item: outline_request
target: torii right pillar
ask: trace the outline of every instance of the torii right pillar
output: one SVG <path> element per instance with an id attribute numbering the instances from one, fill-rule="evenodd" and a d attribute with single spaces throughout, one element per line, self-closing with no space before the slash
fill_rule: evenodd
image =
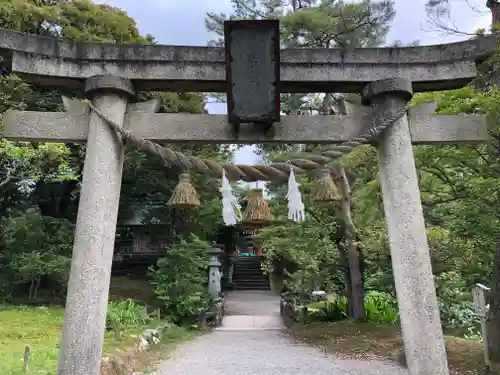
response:
<path id="1" fill-rule="evenodd" d="M 406 114 L 380 135 L 377 147 L 384 207 L 388 228 L 388 234 L 401 323 L 408 369 L 410 375 L 448 375 L 449 371 L 433 276 L 419 189 L 408 120 Z M 371 105 L 374 111 L 374 118 L 377 125 L 400 111 L 411 99 L 413 94 L 411 81 L 400 78 L 376 81 L 366 86 L 363 92 L 363 101 L 365 105 Z"/>

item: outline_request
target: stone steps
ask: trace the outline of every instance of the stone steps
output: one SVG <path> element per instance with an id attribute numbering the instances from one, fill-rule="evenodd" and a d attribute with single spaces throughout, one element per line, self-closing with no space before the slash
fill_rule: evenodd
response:
<path id="1" fill-rule="evenodd" d="M 261 267 L 261 257 L 235 257 L 234 262 L 235 266 L 233 280 L 235 290 L 270 290 L 270 285 L 268 276 L 263 274 Z"/>

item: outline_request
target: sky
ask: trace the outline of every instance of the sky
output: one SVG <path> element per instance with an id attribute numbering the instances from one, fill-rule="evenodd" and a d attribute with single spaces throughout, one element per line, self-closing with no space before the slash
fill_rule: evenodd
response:
<path id="1" fill-rule="evenodd" d="M 126 11 L 131 17 L 135 19 L 142 34 L 152 34 L 160 44 L 178 45 L 206 45 L 209 40 L 215 37 L 205 30 L 204 20 L 207 12 L 216 12 L 231 13 L 231 5 L 230 0 L 101 0 L 95 2 L 104 3 L 116 6 Z M 426 0 L 395 0 L 396 16 L 392 24 L 387 40 L 388 44 L 400 41 L 406 44 L 418 40 L 422 45 L 446 43 L 466 39 L 468 35 L 444 35 L 433 30 L 426 21 L 425 4 Z M 459 31 L 472 33 L 479 28 L 487 28 L 491 20 L 490 12 L 485 6 L 487 0 L 449 0 L 451 8 L 451 18 L 449 24 Z M 254 164 L 259 163 L 259 157 L 254 154 L 251 146 L 246 146 L 238 151 L 235 156 L 235 163 Z M 210 114 L 226 114 L 226 104 L 217 104 L 206 104 Z"/>

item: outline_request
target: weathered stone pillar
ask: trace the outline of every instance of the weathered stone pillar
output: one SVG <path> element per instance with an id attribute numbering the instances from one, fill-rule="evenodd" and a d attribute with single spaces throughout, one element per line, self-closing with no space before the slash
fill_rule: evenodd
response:
<path id="1" fill-rule="evenodd" d="M 103 120 L 97 114 L 91 113 L 86 153 L 75 234 L 62 337 L 57 375 L 99 375 L 104 336 L 107 307 L 121 184 L 124 152 L 122 142 Z M 108 76 L 95 76 L 88 79 L 85 85 L 85 94 L 104 115 L 118 124 L 123 124 L 124 116 L 128 102 L 137 98 L 131 81 L 120 77 Z"/>
<path id="2" fill-rule="evenodd" d="M 221 249 L 213 247 L 215 248 L 209 248 L 208 252 L 210 256 L 210 259 L 208 267 L 209 271 L 209 293 L 213 299 L 217 299 L 221 291 L 221 278 L 220 271 L 221 263 L 219 260 L 219 255 L 223 253 Z"/>
<path id="3" fill-rule="evenodd" d="M 407 116 L 405 114 L 380 136 L 378 147 L 378 155 L 380 170 L 380 178 L 392 260 L 392 265 L 395 282 L 407 363 L 410 375 L 448 375 L 447 359 L 432 271 L 425 226 Z M 412 86 L 410 81 L 400 78 L 377 81 L 370 84 L 363 90 L 363 104 L 371 104 L 374 110 L 375 122 L 380 123 L 403 108 L 412 96 Z"/>

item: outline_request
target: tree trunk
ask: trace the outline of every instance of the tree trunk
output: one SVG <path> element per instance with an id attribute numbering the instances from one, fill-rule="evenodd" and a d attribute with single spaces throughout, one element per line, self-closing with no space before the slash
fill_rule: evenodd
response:
<path id="1" fill-rule="evenodd" d="M 365 320 L 364 295 L 363 277 L 361 269 L 360 258 L 358 252 L 355 229 L 351 214 L 350 186 L 349 185 L 344 168 L 338 168 L 340 179 L 339 187 L 342 193 L 342 198 L 339 212 L 341 220 L 342 220 L 345 226 L 345 231 L 344 235 L 346 247 L 346 252 L 349 269 L 351 289 L 352 310 L 353 318 L 356 320 Z"/>
<path id="2" fill-rule="evenodd" d="M 339 167 L 335 171 L 339 180 L 338 184 L 341 192 L 342 198 L 340 205 L 339 215 L 344 225 L 344 231 L 345 247 L 348 264 L 350 280 L 349 309 L 352 318 L 356 320 L 365 320 L 363 271 L 361 265 L 361 260 L 358 251 L 357 238 L 354 224 L 352 219 L 351 210 L 351 190 L 344 167 Z M 329 100 L 329 94 L 326 92 L 322 104 L 324 114 L 328 114 L 330 105 Z M 340 105 L 338 109 L 339 114 L 344 115 L 348 115 L 348 111 L 344 101 L 338 101 Z"/>
<path id="3" fill-rule="evenodd" d="M 345 282 L 348 305 L 348 309 L 347 313 L 349 318 L 354 318 L 354 312 L 353 305 L 354 307 L 353 290 L 351 280 L 350 268 L 348 262 L 347 255 L 348 254 L 344 253 L 346 266 L 344 273 Z"/>
<path id="4" fill-rule="evenodd" d="M 31 280 L 30 284 L 29 291 L 28 301 L 31 302 L 32 302 L 33 298 L 33 292 L 35 285 L 35 280 L 33 280 L 35 279 Z"/>
<path id="5" fill-rule="evenodd" d="M 351 238 L 346 238 L 347 244 L 347 256 L 349 267 L 351 286 L 352 317 L 356 320 L 364 320 L 365 316 L 364 301 L 364 294 L 362 278 L 360 264 L 355 241 Z M 350 234 L 345 237 L 355 237 Z"/>
<path id="6" fill-rule="evenodd" d="M 40 287 L 41 281 L 41 276 L 38 276 L 36 282 L 35 287 L 34 285 L 33 298 L 35 301 L 38 297 L 38 292 Z"/>
<path id="7" fill-rule="evenodd" d="M 500 243 L 497 243 L 496 255 L 493 267 L 491 290 L 489 301 L 490 306 L 487 321 L 488 341 L 489 351 L 492 361 L 500 365 Z"/>

